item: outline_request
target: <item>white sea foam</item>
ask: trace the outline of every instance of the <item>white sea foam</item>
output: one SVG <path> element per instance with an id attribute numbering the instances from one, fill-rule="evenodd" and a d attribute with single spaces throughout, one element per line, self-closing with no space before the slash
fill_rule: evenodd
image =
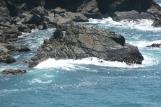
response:
<path id="1" fill-rule="evenodd" d="M 83 65 L 93 65 L 103 67 L 107 67 L 124 68 L 138 68 L 150 66 L 157 64 L 158 62 L 155 61 L 155 59 L 150 57 L 146 55 L 144 55 L 144 60 L 142 65 L 136 64 L 129 65 L 123 62 L 113 61 L 107 61 L 103 60 L 93 57 L 86 58 L 75 60 L 71 59 L 65 60 L 57 60 L 50 58 L 45 61 L 42 62 L 35 67 L 35 68 L 40 69 L 47 69 L 52 68 L 63 69 L 67 70 L 78 69 L 85 69 L 81 67 L 83 67 Z"/>
<path id="2" fill-rule="evenodd" d="M 145 19 L 135 20 L 136 21 L 132 20 L 125 20 L 127 19 L 117 22 L 115 21 L 110 17 L 106 18 L 100 19 L 89 19 L 89 23 L 97 24 L 98 23 L 102 24 L 109 25 L 110 28 L 111 26 L 124 28 L 137 29 L 143 31 L 151 31 L 156 32 L 161 31 L 161 27 L 153 27 L 152 25 L 154 21 L 149 19 Z"/>
<path id="3" fill-rule="evenodd" d="M 31 84 L 36 84 L 34 83 L 43 84 L 48 84 L 52 82 L 52 80 L 42 80 L 38 78 L 36 78 L 28 82 Z"/>
<path id="4" fill-rule="evenodd" d="M 161 7 L 161 3 L 157 3 L 160 5 Z"/>

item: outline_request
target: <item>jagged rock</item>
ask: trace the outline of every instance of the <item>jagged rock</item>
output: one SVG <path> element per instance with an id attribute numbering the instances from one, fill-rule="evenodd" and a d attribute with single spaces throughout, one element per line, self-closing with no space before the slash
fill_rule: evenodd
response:
<path id="1" fill-rule="evenodd" d="M 22 74 L 26 73 L 26 70 L 16 69 L 5 69 L 7 70 L 3 70 L 1 73 L 1 74 L 6 75 L 15 75 Z"/>
<path id="2" fill-rule="evenodd" d="M 37 54 L 33 57 L 30 63 L 29 64 L 31 68 L 40 62 L 48 58 L 63 59 L 79 59 L 89 57 L 97 57 L 101 59 L 113 61 L 118 61 L 125 62 L 129 64 L 138 63 L 136 64 L 141 64 L 143 59 L 143 57 L 139 51 L 138 48 L 131 45 L 125 43 L 125 40 L 123 36 L 115 34 L 115 33 L 109 31 L 105 31 L 94 28 L 86 27 L 79 25 L 67 24 L 69 25 L 59 26 L 58 30 L 55 32 L 53 38 L 47 41 L 47 39 L 45 42 L 38 50 Z"/>
<path id="3" fill-rule="evenodd" d="M 157 20 L 154 20 L 153 24 L 152 25 L 156 27 L 161 27 L 161 19 Z"/>

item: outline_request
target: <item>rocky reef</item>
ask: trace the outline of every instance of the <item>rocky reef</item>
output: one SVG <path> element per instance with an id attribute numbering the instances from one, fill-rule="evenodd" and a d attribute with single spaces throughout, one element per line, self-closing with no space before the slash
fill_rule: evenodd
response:
<path id="1" fill-rule="evenodd" d="M 16 41 L 21 34 L 22 36 L 22 32 L 26 32 L 30 33 L 32 29 L 38 28 L 39 29 L 46 29 L 50 27 L 56 27 L 58 28 L 53 37 L 49 41 L 45 40 L 43 45 L 39 49 L 37 53 L 30 64 L 32 66 L 45 59 L 49 57 L 53 57 L 57 59 L 64 58 L 71 58 L 75 59 L 80 58 L 92 56 L 100 58 L 107 60 L 118 61 L 129 63 L 136 63 L 141 64 L 143 58 L 137 48 L 125 43 L 123 36 L 117 35 L 112 32 L 108 31 L 109 32 L 102 31 L 95 28 L 86 28 L 81 26 L 69 24 L 75 22 L 87 22 L 89 18 L 96 18 L 111 17 L 115 20 L 118 21 L 126 19 L 130 20 L 143 19 L 150 19 L 154 20 L 153 26 L 157 27 L 161 26 L 161 7 L 152 0 L 0 0 L 0 51 L 0 63 L 14 63 L 16 60 L 12 57 L 11 53 L 17 51 L 22 52 L 26 51 L 30 51 L 30 49 L 26 47 L 14 47 L 10 42 Z M 65 37 L 61 37 L 65 34 Z"/>
<path id="2" fill-rule="evenodd" d="M 59 26 L 55 32 L 52 38 L 49 40 L 44 41 L 44 44 L 38 49 L 37 53 L 32 59 L 30 63 L 30 67 L 32 67 L 44 60 L 48 58 L 63 59 L 79 59 L 89 57 L 96 57 L 104 60 L 113 61 L 117 61 L 124 62 L 128 64 L 135 64 L 133 63 L 141 64 L 143 59 L 143 57 L 139 51 L 138 48 L 128 44 L 125 42 L 125 38 L 123 36 L 115 34 L 114 32 L 102 30 L 90 27 L 85 27 L 81 25 L 67 24 L 65 25 Z"/>

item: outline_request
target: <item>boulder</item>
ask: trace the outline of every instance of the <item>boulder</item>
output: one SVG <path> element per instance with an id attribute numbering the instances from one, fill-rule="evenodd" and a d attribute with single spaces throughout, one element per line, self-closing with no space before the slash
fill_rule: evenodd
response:
<path id="1" fill-rule="evenodd" d="M 83 25 L 71 24 L 67 24 L 65 25 L 59 26 L 53 36 L 50 40 L 46 40 L 42 46 L 38 49 L 37 53 L 31 60 L 29 64 L 30 67 L 32 67 L 44 60 L 49 59 L 47 58 L 64 59 L 79 59 L 89 57 L 95 57 L 109 61 L 116 61 L 125 62 L 128 64 L 135 64 L 133 63 L 141 64 L 143 59 L 143 57 L 139 51 L 137 47 L 127 44 L 126 43 L 124 37 L 120 35 L 115 34 L 114 32 L 106 31 L 94 28 L 88 27 L 84 27 Z"/>
<path id="2" fill-rule="evenodd" d="M 0 61 L 1 63 L 5 63 L 10 64 L 16 62 L 16 61 L 12 56 L 7 53 L 0 52 Z"/>
<path id="3" fill-rule="evenodd" d="M 1 74 L 6 75 L 15 75 L 22 74 L 26 73 L 26 70 L 16 69 L 5 69 L 7 70 L 3 70 L 1 73 Z"/>

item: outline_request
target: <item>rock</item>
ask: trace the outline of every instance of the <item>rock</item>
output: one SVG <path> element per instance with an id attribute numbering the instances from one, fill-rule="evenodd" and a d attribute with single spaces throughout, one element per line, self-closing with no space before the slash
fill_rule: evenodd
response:
<path id="1" fill-rule="evenodd" d="M 27 46 L 23 45 L 20 45 L 16 47 L 15 50 L 15 51 L 22 52 L 27 52 L 31 51 Z"/>
<path id="2" fill-rule="evenodd" d="M 9 47 L 12 47 L 8 44 L 2 43 L 0 43 L 0 63 L 7 63 L 8 64 L 16 62 L 16 61 L 10 54 L 11 50 L 12 51 Z"/>
<path id="3" fill-rule="evenodd" d="M 37 14 L 41 16 L 44 16 L 48 14 L 45 8 L 41 6 L 37 6 L 39 7 L 35 7 L 32 11 L 33 14 Z"/>
<path id="4" fill-rule="evenodd" d="M 142 12 L 138 13 L 140 12 L 133 10 L 132 11 L 120 12 L 115 12 L 113 18 L 115 21 L 125 20 L 126 19 L 131 20 L 144 19 L 154 19 L 156 18 L 152 15 L 148 13 Z"/>
<path id="5" fill-rule="evenodd" d="M 153 44 L 146 47 L 153 47 L 160 48 L 161 47 L 161 43 L 153 43 Z"/>
<path id="6" fill-rule="evenodd" d="M 0 62 L 10 64 L 16 62 L 16 60 L 7 53 L 0 52 Z"/>
<path id="7" fill-rule="evenodd" d="M 61 8 L 62 7 L 58 7 L 54 9 L 54 14 L 61 14 L 66 12 L 66 10 Z"/>
<path id="8" fill-rule="evenodd" d="M 54 18 L 50 17 L 48 17 L 48 19 L 50 22 L 51 23 L 58 24 L 59 25 L 67 23 L 71 23 L 72 21 L 77 22 L 87 22 L 88 20 L 88 18 L 84 15 L 80 13 L 68 12 L 64 12 L 66 13 L 57 14 L 56 13 Z"/>
<path id="9" fill-rule="evenodd" d="M 30 68 L 34 66 L 40 62 L 48 58 L 63 59 L 79 59 L 89 57 L 95 57 L 106 60 L 115 61 L 125 62 L 129 64 L 138 63 L 136 64 L 141 64 L 143 59 L 143 57 L 139 51 L 138 48 L 131 45 L 125 43 L 125 40 L 123 36 L 115 34 L 115 33 L 108 31 L 100 30 L 95 28 L 85 27 L 83 25 L 71 24 L 66 24 L 68 25 L 63 25 L 58 28 L 54 34 L 53 38 L 47 41 L 47 39 L 44 43 L 38 50 L 36 55 L 34 56 L 29 64 Z"/>
<path id="10" fill-rule="evenodd" d="M 20 36 L 22 33 L 19 31 L 18 31 L 17 27 L 9 27 L 11 28 L 7 28 L 3 29 L 2 33 L 0 35 L 0 42 L 7 42 L 17 40 L 18 36 Z"/>
<path id="11" fill-rule="evenodd" d="M 1 73 L 4 75 L 15 75 L 22 74 L 26 73 L 26 70 L 16 69 L 5 69 L 7 70 L 3 70 Z"/>
<path id="12" fill-rule="evenodd" d="M 152 25 L 152 26 L 157 27 L 161 27 L 161 19 L 157 19 L 159 20 L 154 20 L 153 24 Z"/>
<path id="13" fill-rule="evenodd" d="M 3 23 L 10 22 L 10 16 L 9 11 L 6 4 L 4 0 L 0 0 L 0 23 Z"/>
<path id="14" fill-rule="evenodd" d="M 28 26 L 24 25 L 20 25 L 19 27 L 18 25 L 18 30 L 22 32 L 27 32 L 27 33 L 31 31 L 31 30 Z"/>
<path id="15" fill-rule="evenodd" d="M 30 24 L 41 25 L 43 21 L 43 18 L 38 14 L 34 13 L 32 17 L 28 20 L 29 21 L 25 23 Z"/>

